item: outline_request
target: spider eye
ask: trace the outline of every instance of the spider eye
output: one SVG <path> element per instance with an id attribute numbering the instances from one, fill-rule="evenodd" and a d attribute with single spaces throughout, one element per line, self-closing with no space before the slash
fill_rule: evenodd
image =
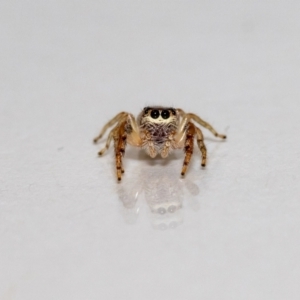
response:
<path id="1" fill-rule="evenodd" d="M 163 110 L 161 114 L 162 118 L 164 119 L 168 119 L 170 116 L 170 112 L 167 110 Z"/>
<path id="2" fill-rule="evenodd" d="M 144 109 L 144 113 L 147 114 L 148 114 L 148 113 L 150 109 L 149 107 L 145 107 Z"/>
<path id="3" fill-rule="evenodd" d="M 176 111 L 173 109 L 171 109 L 172 114 L 175 115 L 176 115 Z"/>
<path id="4" fill-rule="evenodd" d="M 157 110 L 152 110 L 151 115 L 151 116 L 153 119 L 157 119 L 159 116 L 159 111 Z"/>

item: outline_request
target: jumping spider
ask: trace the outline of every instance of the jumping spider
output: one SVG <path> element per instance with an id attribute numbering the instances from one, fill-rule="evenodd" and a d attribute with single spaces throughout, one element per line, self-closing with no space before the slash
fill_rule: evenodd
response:
<path id="1" fill-rule="evenodd" d="M 206 166 L 206 148 L 203 139 L 203 135 L 201 131 L 192 121 L 196 122 L 211 131 L 217 137 L 225 139 L 225 135 L 218 134 L 211 125 L 204 121 L 198 116 L 192 113 L 185 113 L 182 109 L 178 109 L 167 107 L 156 106 L 154 107 L 145 107 L 136 120 L 132 114 L 126 112 L 122 112 L 118 114 L 105 125 L 98 136 L 94 139 L 94 143 L 98 142 L 110 126 L 116 125 L 110 132 L 107 139 L 105 147 L 98 153 L 100 156 L 109 148 L 112 138 L 114 141 L 117 177 L 120 182 L 124 170 L 121 162 L 125 152 L 126 143 L 138 147 L 144 148 L 148 155 L 153 158 L 159 153 L 162 158 L 166 158 L 173 149 L 184 149 L 185 153 L 185 157 L 182 168 L 181 175 L 184 176 L 193 153 L 194 143 L 194 137 L 196 136 L 198 146 L 202 154 L 202 166 Z"/>

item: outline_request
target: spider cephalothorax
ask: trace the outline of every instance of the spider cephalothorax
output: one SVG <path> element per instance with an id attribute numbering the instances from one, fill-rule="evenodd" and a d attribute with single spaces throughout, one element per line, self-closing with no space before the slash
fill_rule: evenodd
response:
<path id="1" fill-rule="evenodd" d="M 179 119 L 175 109 L 171 108 L 157 107 L 145 107 L 138 117 L 137 122 L 140 129 L 140 135 L 142 142 L 142 146 L 153 159 L 159 152 L 163 158 L 167 157 L 170 151 L 176 148 L 176 145 L 173 140 L 173 137 L 178 127 Z"/>
<path id="2" fill-rule="evenodd" d="M 194 121 L 208 129 L 216 136 L 225 139 L 226 135 L 221 135 L 216 132 L 213 127 L 196 115 L 191 113 L 186 113 L 182 110 L 169 107 L 154 106 L 156 107 L 145 107 L 136 120 L 132 114 L 124 112 L 118 114 L 104 126 L 100 133 L 94 140 L 95 144 L 99 140 L 110 126 L 116 125 L 110 132 L 105 147 L 99 153 L 100 156 L 108 149 L 112 139 L 114 139 L 117 175 L 119 182 L 121 179 L 121 175 L 124 171 L 122 164 L 122 159 L 125 152 L 126 143 L 134 146 L 143 148 L 153 159 L 158 153 L 164 158 L 168 156 L 171 151 L 175 149 L 184 149 L 185 153 L 185 157 L 182 169 L 181 176 L 185 174 L 193 152 L 194 142 L 194 137 L 197 136 L 197 143 L 202 155 L 202 161 L 201 165 L 205 167 L 206 161 L 206 148 L 204 144 L 202 132 L 192 121 Z"/>

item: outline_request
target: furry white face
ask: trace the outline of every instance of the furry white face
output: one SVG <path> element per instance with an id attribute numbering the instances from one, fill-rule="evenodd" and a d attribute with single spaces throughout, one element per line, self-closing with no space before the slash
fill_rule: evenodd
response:
<path id="1" fill-rule="evenodd" d="M 174 108 L 158 107 L 145 107 L 141 113 L 140 116 L 140 123 L 141 125 L 147 123 L 162 124 L 160 125 L 166 124 L 166 125 L 171 123 L 176 124 L 177 124 L 178 118 L 177 112 Z"/>

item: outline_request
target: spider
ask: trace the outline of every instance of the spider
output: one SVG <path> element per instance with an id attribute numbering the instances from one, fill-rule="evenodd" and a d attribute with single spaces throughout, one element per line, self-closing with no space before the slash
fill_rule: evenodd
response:
<path id="1" fill-rule="evenodd" d="M 197 144 L 202 154 L 202 168 L 206 165 L 207 154 L 202 132 L 193 122 L 193 121 L 201 125 L 209 130 L 218 138 L 226 139 L 226 136 L 218 133 L 212 126 L 193 113 L 185 113 L 182 109 L 169 107 L 156 106 L 154 107 L 146 107 L 141 111 L 136 120 L 131 113 L 123 112 L 118 113 L 115 117 L 105 124 L 98 136 L 94 139 L 94 143 L 98 143 L 109 127 L 116 125 L 109 134 L 104 148 L 98 152 L 99 156 L 103 155 L 105 151 L 109 148 L 112 139 L 114 140 L 116 167 L 117 178 L 120 182 L 124 171 L 122 160 L 125 153 L 125 148 L 127 143 L 133 146 L 143 148 L 149 156 L 153 158 L 160 154 L 162 158 L 166 158 L 172 150 L 179 149 L 184 149 L 185 155 L 181 175 L 184 176 L 192 156 L 194 147 L 194 137 L 197 137 Z"/>

